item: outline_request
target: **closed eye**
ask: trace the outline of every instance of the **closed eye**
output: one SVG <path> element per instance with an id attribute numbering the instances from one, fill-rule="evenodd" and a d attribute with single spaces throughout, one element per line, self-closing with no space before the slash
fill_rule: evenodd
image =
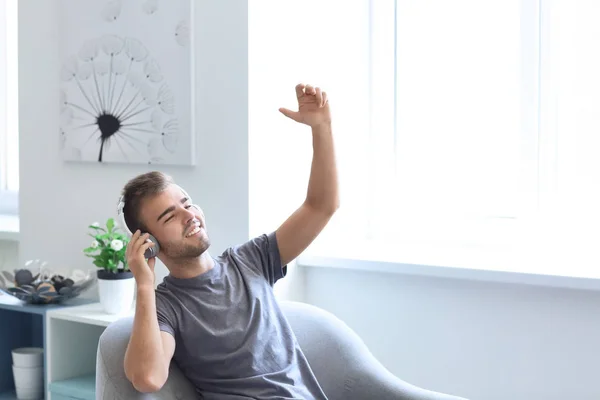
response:
<path id="1" fill-rule="evenodd" d="M 163 222 L 166 223 L 173 219 L 174 217 L 174 216 L 172 213 L 171 216 L 170 216 Z M 184 208 L 187 209 L 188 209 L 193 206 L 190 203 L 189 205 L 185 205 Z"/>

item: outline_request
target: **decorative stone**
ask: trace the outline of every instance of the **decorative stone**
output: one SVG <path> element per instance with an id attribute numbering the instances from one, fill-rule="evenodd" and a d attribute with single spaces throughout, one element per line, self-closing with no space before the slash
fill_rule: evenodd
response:
<path id="1" fill-rule="evenodd" d="M 34 278 L 32 272 L 26 269 L 21 269 L 16 271 L 15 276 L 15 285 L 17 286 L 21 286 L 31 284 L 34 280 Z"/>
<path id="2" fill-rule="evenodd" d="M 56 290 L 54 286 L 49 282 L 43 282 L 38 285 L 37 290 L 38 293 L 52 292 L 56 292 Z"/>

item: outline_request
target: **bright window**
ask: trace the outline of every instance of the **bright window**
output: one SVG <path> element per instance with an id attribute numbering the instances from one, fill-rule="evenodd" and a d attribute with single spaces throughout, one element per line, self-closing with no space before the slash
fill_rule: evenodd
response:
<path id="1" fill-rule="evenodd" d="M 372 1 L 371 63 L 372 67 L 371 173 L 370 236 L 377 239 L 390 238 L 414 241 L 468 242 L 479 243 L 502 240 L 498 234 L 519 217 L 531 215 L 537 204 L 538 142 L 539 18 L 537 0 L 510 0 L 499 2 L 472 0 L 445 1 L 441 0 L 391 0 L 382 2 Z"/>
<path id="2" fill-rule="evenodd" d="M 366 0 L 349 2 L 327 1 L 250 1 L 250 137 L 251 165 L 263 167 L 250 187 L 260 187 L 253 206 L 281 210 L 272 223 L 282 218 L 293 207 L 285 199 L 300 200 L 305 193 L 311 154 L 308 138 L 292 133 L 297 128 L 282 121 L 272 109 L 292 105 L 291 89 L 297 80 L 315 81 L 329 92 L 333 107 L 342 191 L 342 208 L 321 239 L 325 249 L 334 242 L 351 250 L 368 242 L 386 243 L 400 250 L 406 243 L 483 246 L 510 245 L 533 248 L 534 244 L 550 247 L 570 243 L 567 252 L 582 254 L 600 239 L 600 127 L 600 53 L 596 50 L 600 35 L 600 1 L 520 0 L 490 1 L 470 0 Z M 277 186 L 263 179 L 270 163 L 278 166 L 269 178 L 276 177 Z M 265 206 L 264 194 L 270 190 L 274 200 Z"/>
<path id="3" fill-rule="evenodd" d="M 0 213 L 15 213 L 17 209 L 17 194 L 19 189 L 18 130 L 18 58 L 17 1 L 1 0 L 0 6 L 0 142 Z"/>

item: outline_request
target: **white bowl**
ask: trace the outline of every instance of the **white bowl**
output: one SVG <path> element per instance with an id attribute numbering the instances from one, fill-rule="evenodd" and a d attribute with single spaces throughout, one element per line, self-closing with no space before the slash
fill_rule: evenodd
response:
<path id="1" fill-rule="evenodd" d="M 43 348 L 35 347 L 24 347 L 12 350 L 13 365 L 20 367 L 34 367 L 43 366 L 43 356 L 44 352 Z"/>
<path id="2" fill-rule="evenodd" d="M 31 390 L 35 389 L 42 388 L 44 384 L 43 373 L 43 366 L 35 367 L 19 367 L 12 365 L 13 375 L 15 387 Z"/>
<path id="3" fill-rule="evenodd" d="M 24 388 L 16 387 L 16 391 L 17 399 L 22 400 L 38 400 L 43 399 L 43 387 L 41 386 L 38 388 Z"/>

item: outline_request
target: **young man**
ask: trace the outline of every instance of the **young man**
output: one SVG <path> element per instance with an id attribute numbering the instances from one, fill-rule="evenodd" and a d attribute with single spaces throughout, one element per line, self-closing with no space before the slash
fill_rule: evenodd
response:
<path id="1" fill-rule="evenodd" d="M 230 248 L 216 258 L 208 254 L 210 243 L 203 212 L 191 203 L 183 190 L 164 174 L 153 172 L 141 175 L 128 182 L 123 191 L 125 221 L 133 235 L 127 247 L 127 262 L 137 281 L 137 299 L 133 328 L 124 361 L 126 375 L 139 392 L 151 392 L 159 390 L 167 380 L 170 361 L 174 359 L 187 378 L 195 385 L 200 398 L 225 400 L 244 399 L 326 399 L 291 330 L 275 299 L 272 288 L 275 282 L 286 275 L 286 265 L 298 256 L 320 233 L 337 209 L 339 204 L 337 176 L 329 105 L 326 94 L 317 87 L 301 84 L 296 86 L 299 111 L 280 109 L 281 113 L 297 122 L 310 126 L 312 130 L 313 158 L 306 199 L 302 205 L 275 231 Z M 157 257 L 168 267 L 169 275 L 154 289 L 154 258 L 145 259 L 144 252 L 154 244 L 147 239 L 152 235 L 160 245 Z"/>

